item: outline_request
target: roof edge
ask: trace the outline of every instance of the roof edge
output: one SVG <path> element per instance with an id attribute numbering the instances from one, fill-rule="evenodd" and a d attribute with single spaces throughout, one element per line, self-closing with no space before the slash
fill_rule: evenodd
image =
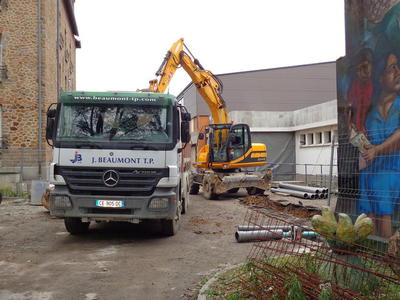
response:
<path id="1" fill-rule="evenodd" d="M 214 74 L 217 76 L 224 76 L 229 75 L 242 74 L 256 72 L 269 71 L 286 69 L 295 68 L 305 67 L 318 65 L 335 63 L 336 65 L 336 61 L 328 61 L 326 62 L 311 63 L 309 64 L 296 65 L 280 67 L 252 70 L 246 71 L 232 72 L 228 73 Z M 182 98 L 184 93 L 189 89 L 192 84 L 193 86 L 193 82 L 191 82 L 177 95 L 177 99 L 181 99 Z"/>
<path id="2" fill-rule="evenodd" d="M 65 0 L 63 1 L 66 7 L 68 18 L 69 21 L 74 35 L 79 36 L 78 28 L 74 12 L 74 9 L 71 0 Z"/>

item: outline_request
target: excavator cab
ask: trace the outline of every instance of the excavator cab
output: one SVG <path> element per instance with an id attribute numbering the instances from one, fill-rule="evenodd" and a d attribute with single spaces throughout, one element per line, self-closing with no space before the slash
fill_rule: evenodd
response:
<path id="1" fill-rule="evenodd" d="M 250 131 L 247 125 L 243 124 L 214 124 L 210 126 L 210 130 L 209 143 L 211 146 L 212 151 L 210 153 L 210 163 L 225 163 L 234 161 L 239 159 L 245 155 L 247 151 L 251 148 L 251 140 Z"/>
<path id="2" fill-rule="evenodd" d="M 261 158 L 255 153 L 266 153 L 265 145 L 259 144 L 252 144 L 250 128 L 247 124 L 229 124 L 212 124 L 208 126 L 206 130 L 207 136 L 207 140 L 206 145 L 201 148 L 198 155 L 197 167 L 202 168 L 209 168 L 217 171 L 230 170 L 245 167 L 261 165 L 265 164 L 265 155 Z M 199 137 L 203 137 L 203 133 Z"/>

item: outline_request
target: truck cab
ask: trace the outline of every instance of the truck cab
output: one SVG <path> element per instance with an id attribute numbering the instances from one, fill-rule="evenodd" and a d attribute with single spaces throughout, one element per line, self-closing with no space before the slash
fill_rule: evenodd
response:
<path id="1" fill-rule="evenodd" d="M 178 230 L 182 207 L 186 207 L 184 201 L 189 201 L 182 191 L 182 149 L 190 139 L 189 130 L 190 116 L 184 107 L 178 104 L 172 95 L 151 93 L 87 92 L 64 92 L 57 103 L 48 110 L 46 137 L 53 148 L 53 160 L 49 169 L 49 180 L 55 187 L 49 197 L 49 206 L 51 215 L 64 218 L 66 229 L 72 234 L 80 234 L 87 230 L 91 221 L 125 221 L 135 223 L 151 219 L 161 219 L 163 232 L 167 235 L 174 235 Z"/>

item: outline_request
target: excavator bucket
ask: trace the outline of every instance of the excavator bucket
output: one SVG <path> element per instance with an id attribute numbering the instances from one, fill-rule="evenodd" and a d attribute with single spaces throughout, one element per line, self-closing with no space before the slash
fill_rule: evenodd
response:
<path id="1" fill-rule="evenodd" d="M 212 186 L 213 193 L 217 194 L 221 194 L 226 192 L 230 190 L 241 188 L 252 189 L 257 189 L 261 191 L 269 190 L 270 186 L 271 176 L 271 172 L 272 171 L 268 170 L 264 173 L 260 173 L 256 172 L 250 173 L 226 173 L 206 172 L 203 183 L 203 185 L 205 181 L 210 186 Z"/>

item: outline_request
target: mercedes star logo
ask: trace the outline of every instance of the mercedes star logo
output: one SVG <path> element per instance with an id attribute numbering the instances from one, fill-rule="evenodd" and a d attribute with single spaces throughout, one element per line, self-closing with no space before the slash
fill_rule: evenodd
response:
<path id="1" fill-rule="evenodd" d="M 117 171 L 113 170 L 108 170 L 104 172 L 103 177 L 103 181 L 105 185 L 109 187 L 113 187 L 117 185 L 119 181 L 120 177 Z"/>

